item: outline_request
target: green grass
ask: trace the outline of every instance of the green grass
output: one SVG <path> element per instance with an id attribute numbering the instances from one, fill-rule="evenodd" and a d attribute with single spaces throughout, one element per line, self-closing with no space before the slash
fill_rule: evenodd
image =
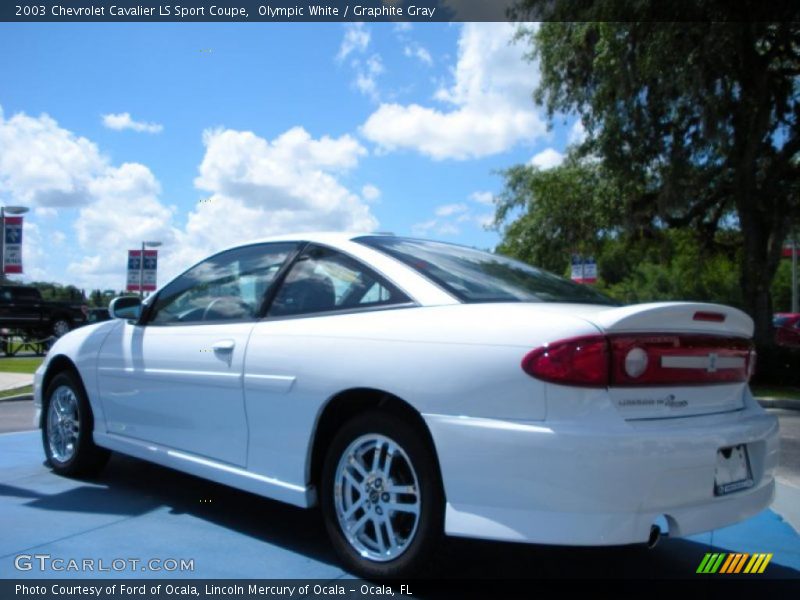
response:
<path id="1" fill-rule="evenodd" d="M 43 361 L 43 357 L 35 357 L 33 358 L 0 358 L 0 372 L 19 373 L 28 373 L 33 374 L 34 372 Z"/>
<path id="2" fill-rule="evenodd" d="M 800 400 L 800 388 L 795 387 L 783 386 L 757 385 L 752 388 L 753 395 L 757 398 L 762 397 L 776 398 L 795 399 Z"/>
<path id="3" fill-rule="evenodd" d="M 23 387 L 4 391 L 0 391 L 0 399 L 15 396 L 26 394 L 32 394 L 33 389 L 32 385 L 28 385 Z"/>

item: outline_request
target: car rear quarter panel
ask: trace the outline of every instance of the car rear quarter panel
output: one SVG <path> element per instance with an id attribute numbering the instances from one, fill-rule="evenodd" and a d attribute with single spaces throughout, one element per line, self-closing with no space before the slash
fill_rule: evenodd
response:
<path id="1" fill-rule="evenodd" d="M 557 338 L 577 336 L 597 331 L 585 321 L 566 315 L 541 317 L 529 306 L 492 304 L 425 307 L 266 321 L 257 324 L 251 337 L 245 362 L 245 399 L 250 432 L 248 469 L 302 485 L 308 469 L 309 446 L 316 424 L 328 401 L 342 391 L 354 388 L 372 388 L 400 397 L 422 414 L 481 417 L 531 421 L 543 420 L 547 414 L 543 383 L 524 374 L 519 363 L 530 349 Z"/>

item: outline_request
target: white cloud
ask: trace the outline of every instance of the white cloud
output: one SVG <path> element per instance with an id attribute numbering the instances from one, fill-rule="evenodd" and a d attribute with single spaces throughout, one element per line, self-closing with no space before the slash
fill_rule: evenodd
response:
<path id="1" fill-rule="evenodd" d="M 495 218 L 495 213 L 484 213 L 475 217 L 475 221 L 482 229 L 486 229 L 490 227 L 494 224 Z"/>
<path id="2" fill-rule="evenodd" d="M 410 43 L 404 47 L 404 55 L 409 58 L 414 58 L 426 65 L 430 67 L 433 63 L 433 59 L 429 51 L 418 43 Z"/>
<path id="3" fill-rule="evenodd" d="M 411 149 L 438 160 L 477 158 L 503 152 L 521 142 L 530 142 L 547 134 L 545 122 L 535 109 L 531 95 L 538 82 L 538 66 L 523 59 L 526 49 L 525 45 L 510 43 L 517 26 L 506 23 L 466 23 L 462 27 L 459 43 L 458 61 L 453 72 L 453 85 L 438 90 L 434 97 L 447 105 L 445 110 L 414 104 L 383 103 L 361 126 L 362 135 L 385 150 Z"/>
<path id="4" fill-rule="evenodd" d="M 102 115 L 103 125 L 107 128 L 118 131 L 125 130 L 130 130 L 138 132 L 151 133 L 159 133 L 164 130 L 161 124 L 143 122 L 134 120 L 128 112 L 124 113 L 110 114 Z"/>
<path id="5" fill-rule="evenodd" d="M 336 57 L 337 63 L 342 63 L 347 57 L 352 55 L 352 59 L 348 62 L 354 73 L 353 86 L 362 94 L 377 102 L 380 98 L 377 82 L 378 78 L 385 71 L 381 55 L 374 53 L 364 60 L 360 55 L 366 55 L 371 39 L 371 32 L 360 22 L 345 25 L 345 34 Z"/>
<path id="6" fill-rule="evenodd" d="M 362 22 L 353 23 L 345 25 L 345 34 L 336 57 L 337 61 L 342 61 L 349 55 L 354 52 L 365 52 L 370 42 L 371 35 Z"/>
<path id="7" fill-rule="evenodd" d="M 303 127 L 294 127 L 271 141 L 262 138 L 251 132 L 218 129 L 204 132 L 206 151 L 194 185 L 209 195 L 189 215 L 185 231 L 180 233 L 178 245 L 187 249 L 197 249 L 192 258 L 199 258 L 211 251 L 250 238 L 258 238 L 285 232 L 319 230 L 341 230 L 372 231 L 379 225 L 367 204 L 340 181 L 339 175 L 355 166 L 366 151 L 352 136 L 312 138 Z M 364 194 L 368 195 L 376 191 L 369 188 Z"/>
<path id="8" fill-rule="evenodd" d="M 558 166 L 564 161 L 564 155 L 553 148 L 548 148 L 533 156 L 530 162 L 530 164 L 544 170 L 550 169 Z"/>
<path id="9" fill-rule="evenodd" d="M 143 240 L 160 240 L 164 245 L 159 251 L 159 282 L 165 282 L 195 261 L 222 247 L 277 233 L 322 229 L 371 231 L 378 225 L 365 200 L 381 195 L 376 186 L 363 186 L 360 196 L 343 185 L 341 176 L 356 167 L 367 150 L 352 136 L 312 138 L 302 127 L 292 128 L 270 141 L 249 132 L 220 129 L 205 132 L 203 139 L 206 149 L 195 183 L 206 199 L 188 214 L 184 225 L 176 224 L 177 208 L 163 204 L 158 179 L 145 165 L 135 163 L 111 164 L 94 143 L 63 128 L 46 114 L 36 118 L 21 114 L 5 119 L 0 109 L 0 191 L 9 202 L 31 205 L 36 218 L 53 218 L 57 206 L 62 223 L 75 216 L 71 228 L 60 231 L 58 222 L 47 223 L 47 240 L 36 224 L 25 220 L 25 277 L 72 283 L 80 287 L 121 289 L 124 285 L 127 249 L 137 248 Z M 53 245 L 63 246 L 61 261 L 54 259 Z M 63 209 L 78 209 L 69 214 Z"/>
<path id="10" fill-rule="evenodd" d="M 377 79 L 384 71 L 383 61 L 379 55 L 374 54 L 365 61 L 353 60 L 353 67 L 357 73 L 354 82 L 355 87 L 363 94 L 377 102 L 380 96 L 377 84 Z"/>
<path id="11" fill-rule="evenodd" d="M 412 231 L 414 235 L 424 235 L 428 233 L 438 225 L 438 221 L 435 219 L 430 220 L 418 223 L 412 225 Z"/>
<path id="12" fill-rule="evenodd" d="M 56 208 L 52 207 L 40 207 L 42 206 L 34 208 L 34 214 L 38 217 L 45 219 L 51 219 L 57 216 L 58 212 Z"/>
<path id="13" fill-rule="evenodd" d="M 494 204 L 494 196 L 492 192 L 486 191 L 477 191 L 470 194 L 469 198 L 474 202 L 481 204 L 490 206 Z"/>
<path id="14" fill-rule="evenodd" d="M 435 211 L 435 215 L 439 217 L 446 217 L 455 215 L 460 214 L 465 212 L 469 209 L 465 204 L 461 203 L 454 203 L 437 207 Z"/>
<path id="15" fill-rule="evenodd" d="M 568 144 L 579 144 L 583 142 L 586 138 L 586 131 L 581 121 L 577 120 L 572 126 L 568 135 Z"/>
<path id="16" fill-rule="evenodd" d="M 422 236 L 429 235 L 449 236 L 460 234 L 462 225 L 469 225 L 485 229 L 494 223 L 494 213 L 484 213 L 476 214 L 472 206 L 465 203 L 452 203 L 438 206 L 434 210 L 434 218 L 414 224 L 411 228 L 413 234 Z M 473 202 L 482 205 L 493 205 L 493 195 L 489 192 L 473 192 L 469 197 Z"/>
<path id="17" fill-rule="evenodd" d="M 361 195 L 364 200 L 368 202 L 374 202 L 378 200 L 381 195 L 381 190 L 373 184 L 367 184 L 362 187 Z"/>
<path id="18" fill-rule="evenodd" d="M 50 207 L 78 206 L 89 202 L 88 184 L 107 168 L 108 161 L 100 152 L 94 143 L 60 127 L 56 121 L 46 114 L 34 118 L 21 112 L 6 120 L 0 108 L 0 193 L 10 197 L 10 201 L 31 206 Z"/>

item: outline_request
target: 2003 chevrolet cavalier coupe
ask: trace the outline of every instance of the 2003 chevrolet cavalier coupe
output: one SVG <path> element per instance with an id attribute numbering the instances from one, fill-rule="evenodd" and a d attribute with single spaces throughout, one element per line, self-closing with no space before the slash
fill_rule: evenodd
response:
<path id="1" fill-rule="evenodd" d="M 55 473 L 80 476 L 101 468 L 110 449 L 303 507 L 320 504 L 333 544 L 348 568 L 366 576 L 395 576 L 411 572 L 428 556 L 441 534 L 538 543 L 608 545 L 653 541 L 658 522 L 679 536 L 720 527 L 749 517 L 771 504 L 778 453 L 778 420 L 764 412 L 750 394 L 752 320 L 739 310 L 713 304 L 663 303 L 620 307 L 588 288 L 503 257 L 455 245 L 384 235 L 339 234 L 284 236 L 233 248 L 206 259 L 165 285 L 142 306 L 136 298 L 117 298 L 110 312 L 117 318 L 68 333 L 55 344 L 34 378 L 46 456 Z"/>

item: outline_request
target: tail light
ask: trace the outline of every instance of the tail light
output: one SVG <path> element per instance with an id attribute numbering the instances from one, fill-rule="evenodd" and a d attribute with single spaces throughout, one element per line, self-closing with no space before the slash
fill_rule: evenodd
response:
<path id="1" fill-rule="evenodd" d="M 534 377 L 550 382 L 571 385 L 594 387 L 604 387 L 608 385 L 609 363 L 608 340 L 603 336 L 590 336 L 559 341 L 531 351 L 523 358 L 522 367 L 525 372 Z"/>
<path id="2" fill-rule="evenodd" d="M 559 341 L 531 351 L 523 358 L 522 367 L 527 374 L 542 380 L 572 386 L 607 387 L 657 386 L 678 384 L 695 385 L 745 382 L 749 380 L 755 368 L 755 352 L 750 341 L 739 338 L 728 338 L 705 335 L 680 335 L 639 334 L 633 335 L 592 336 Z"/>

